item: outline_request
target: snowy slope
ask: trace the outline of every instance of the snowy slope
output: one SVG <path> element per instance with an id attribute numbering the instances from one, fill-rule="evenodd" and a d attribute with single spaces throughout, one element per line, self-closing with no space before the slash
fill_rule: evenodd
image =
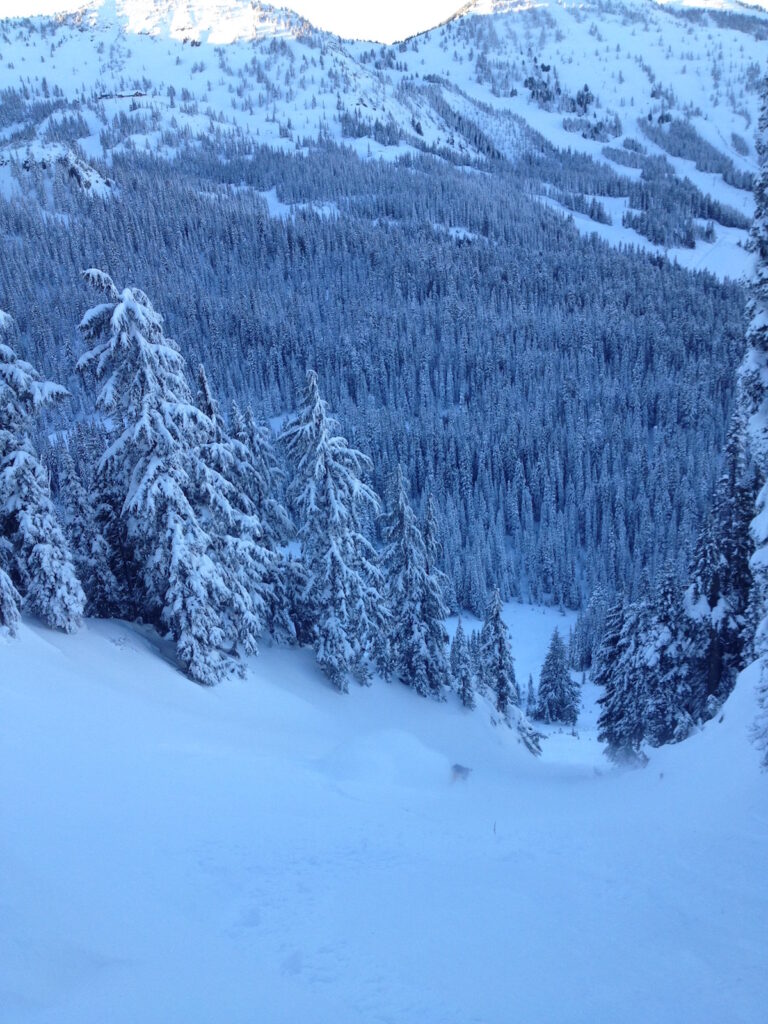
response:
<path id="1" fill-rule="evenodd" d="M 526 125 L 558 148 L 582 152 L 630 179 L 633 169 L 615 165 L 604 153 L 606 142 L 620 147 L 624 139 L 640 141 L 650 155 L 662 155 L 658 142 L 646 138 L 641 126 L 681 120 L 730 161 L 735 173 L 753 172 L 758 82 L 768 54 L 768 18 L 761 10 L 729 2 L 694 9 L 644 0 L 520 3 L 503 0 L 478 0 L 449 23 L 392 48 L 338 39 L 288 11 L 241 0 L 92 0 L 77 15 L 0 21 L 0 89 L 24 89 L 31 100 L 55 102 L 51 114 L 43 106 L 32 140 L 27 125 L 6 124 L 0 134 L 0 167 L 29 158 L 45 160 L 45 141 L 66 112 L 78 111 L 86 124 L 72 140 L 89 160 L 102 159 L 126 146 L 147 147 L 173 158 L 181 141 L 220 132 L 294 151 L 325 137 L 347 143 L 362 155 L 392 159 L 423 148 L 470 159 L 483 155 L 474 133 L 461 130 L 468 119 L 499 151 L 514 160 L 528 144 Z M 735 277 L 745 272 L 744 233 L 717 224 L 715 243 L 698 243 L 695 256 L 675 249 L 671 254 L 693 267 Z M 668 154 L 675 173 L 748 217 L 752 212 L 751 192 L 725 181 L 722 172 L 698 168 L 694 160 Z M 618 217 L 607 237 L 611 242 L 649 246 Z M 565 109 L 586 83 L 594 98 L 582 118 Z M 560 90 L 553 102 L 536 100 L 526 82 L 539 79 Z M 618 124 L 618 136 L 590 137 L 596 124 Z M 7 194 L 12 186 L 0 176 L 0 186 Z M 593 221 L 580 228 L 601 230 Z"/>
<path id="2" fill-rule="evenodd" d="M 126 1024 L 371 1021 L 436 1024 L 541 1020 L 552 1024 L 704 1021 L 759 1024 L 766 1004 L 768 794 L 745 732 L 754 712 L 751 676 L 744 674 L 722 717 L 683 745 L 657 752 L 644 772 L 616 773 L 603 761 L 587 729 L 566 748 L 549 739 L 540 761 L 527 756 L 510 731 L 491 727 L 485 715 L 420 700 L 403 687 L 381 684 L 340 698 L 318 678 L 310 653 L 265 648 L 243 682 L 230 681 L 213 690 L 198 689 L 163 661 L 154 638 L 126 625 L 92 622 L 71 638 L 26 625 L 19 640 L 0 647 L 0 1017 L 11 1024 Z M 511 624 L 522 656 L 533 611 Z M 474 768 L 468 783 L 451 783 L 450 766 L 456 760 Z M 551 611 L 543 637 L 560 620 Z"/>

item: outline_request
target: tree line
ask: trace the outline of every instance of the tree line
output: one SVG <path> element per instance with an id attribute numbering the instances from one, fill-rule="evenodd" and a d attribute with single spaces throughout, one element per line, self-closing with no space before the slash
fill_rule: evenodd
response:
<path id="1" fill-rule="evenodd" d="M 79 322 L 86 347 L 76 367 L 93 391 L 103 444 L 98 452 L 88 441 L 94 433 L 74 426 L 63 446 L 58 509 L 54 507 L 48 477 L 32 442 L 33 422 L 46 402 L 66 398 L 66 389 L 46 381 L 13 349 L 14 323 L 6 313 L 0 319 L 0 628 L 14 635 L 23 608 L 65 632 L 77 629 L 84 614 L 149 623 L 174 640 L 179 664 L 196 682 L 212 686 L 230 671 L 240 671 L 266 632 L 279 640 L 313 645 L 319 665 L 337 690 L 346 691 L 351 678 L 368 684 L 373 673 L 400 680 L 423 696 L 441 700 L 454 688 L 470 710 L 478 690 L 492 697 L 499 719 L 513 725 L 529 750 L 539 753 L 539 737 L 522 710 L 500 593 L 496 590 L 482 631 L 466 646 L 460 627 L 449 654 L 445 628 L 447 579 L 438 566 L 439 545 L 432 506 L 421 523 L 411 507 L 402 470 L 397 470 L 387 511 L 368 481 L 370 459 L 346 441 L 320 394 L 316 372 L 308 371 L 295 414 L 287 420 L 278 438 L 290 468 L 287 485 L 272 431 L 235 403 L 225 419 L 201 364 L 194 394 L 179 347 L 164 334 L 163 318 L 142 290 L 132 287 L 119 290 L 106 272 L 91 268 L 82 276 L 102 297 Z M 77 463 L 69 450 L 80 444 Z"/>

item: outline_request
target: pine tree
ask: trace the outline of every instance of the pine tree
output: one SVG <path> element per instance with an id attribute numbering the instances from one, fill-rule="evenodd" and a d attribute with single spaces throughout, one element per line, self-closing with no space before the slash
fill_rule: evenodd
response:
<path id="1" fill-rule="evenodd" d="M 528 685 L 527 683 L 526 706 L 525 710 L 527 716 L 534 719 L 536 711 L 536 695 L 534 690 L 534 686 L 532 674 L 529 674 Z"/>
<path id="2" fill-rule="evenodd" d="M 435 592 L 439 597 L 441 605 L 447 606 L 447 596 L 452 588 L 449 580 L 445 574 L 440 568 L 443 552 L 440 538 L 434 501 L 431 493 L 427 499 L 424 518 L 423 533 L 427 574 L 433 577 L 435 582 Z"/>
<path id="3" fill-rule="evenodd" d="M 693 726 L 691 711 L 693 655 L 678 580 L 669 567 L 664 573 L 655 594 L 644 640 L 645 662 L 645 689 L 647 693 L 644 730 L 645 737 L 652 746 L 681 741 L 689 735 Z"/>
<path id="4" fill-rule="evenodd" d="M 547 723 L 560 722 L 571 725 L 576 723 L 581 702 L 578 684 L 572 680 L 568 667 L 566 649 L 557 627 L 552 636 L 550 644 L 542 669 L 539 683 L 535 717 Z"/>
<path id="5" fill-rule="evenodd" d="M 590 596 L 587 606 L 579 615 L 568 646 L 570 667 L 577 671 L 585 671 L 592 666 L 597 647 L 603 634 L 608 607 L 608 597 L 604 586 L 597 585 Z"/>
<path id="6" fill-rule="evenodd" d="M 246 653 L 255 653 L 267 606 L 270 574 L 274 575 L 273 555 L 263 544 L 264 530 L 257 511 L 255 500 L 249 492 L 253 480 L 249 464 L 249 451 L 245 445 L 228 434 L 214 398 L 203 365 L 198 368 L 197 404 L 211 426 L 198 443 L 194 458 L 195 506 L 199 511 L 200 523 L 211 539 L 212 555 L 218 566 L 226 573 L 230 592 L 231 614 L 238 642 Z"/>
<path id="7" fill-rule="evenodd" d="M 456 632 L 450 646 L 449 655 L 449 666 L 452 680 L 456 681 L 458 669 L 458 660 L 460 656 L 460 650 L 462 649 L 469 659 L 469 643 L 464 632 L 462 624 L 461 616 L 459 616 Z M 461 642 L 457 647 L 456 640 L 456 635 L 461 632 Z"/>
<path id="8" fill-rule="evenodd" d="M 618 647 L 624 620 L 625 600 L 620 596 L 606 614 L 598 645 L 593 658 L 592 667 L 592 683 L 604 688 L 607 684 L 618 656 Z"/>
<path id="9" fill-rule="evenodd" d="M 731 691 L 738 671 L 742 668 L 752 577 L 749 561 L 751 552 L 749 524 L 753 514 L 754 490 L 747 473 L 743 417 L 737 412 L 733 419 L 726 444 L 724 472 L 717 486 L 711 514 L 703 525 L 696 547 L 691 572 L 692 580 L 686 602 L 691 619 L 690 630 L 696 638 L 692 655 L 697 660 L 697 682 L 693 696 L 695 719 L 709 717 L 705 711 L 706 706 L 718 707 Z"/>
<path id="10" fill-rule="evenodd" d="M 346 692 L 350 672 L 366 682 L 368 674 L 368 658 L 375 632 L 385 627 L 380 599 L 381 579 L 374 549 L 364 533 L 364 515 L 378 511 L 380 501 L 361 476 L 370 466 L 370 460 L 335 432 L 336 422 L 328 415 L 326 403 L 320 398 L 315 371 L 308 371 L 298 414 L 285 426 L 282 436 L 296 473 L 287 491 L 300 523 L 301 559 L 306 576 L 301 601 L 311 622 L 312 636 L 318 662 L 338 689 Z"/>
<path id="11" fill-rule="evenodd" d="M 260 541 L 270 557 L 266 566 L 264 599 L 267 626 L 274 636 L 292 641 L 296 639 L 297 632 L 292 609 L 292 597 L 303 584 L 297 577 L 298 565 L 290 561 L 283 549 L 295 536 L 295 527 L 288 512 L 280 499 L 284 486 L 285 475 L 279 464 L 273 441 L 275 436 L 267 425 L 257 423 L 252 409 L 248 407 L 244 414 L 235 403 L 232 409 L 230 432 L 232 436 L 243 448 L 246 458 L 241 486 L 254 503 L 261 527 Z"/>
<path id="12" fill-rule="evenodd" d="M 12 637 L 16 635 L 20 621 L 20 614 L 21 598 L 6 572 L 0 567 L 0 635 L 6 633 Z M 2 556 L 2 538 L 0 538 L 0 559 Z"/>
<path id="13" fill-rule="evenodd" d="M 240 627 L 230 619 L 233 580 L 214 559 L 214 541 L 203 527 L 194 503 L 199 490 L 198 450 L 213 434 L 215 424 L 192 402 L 183 359 L 174 343 L 164 336 L 161 317 L 143 291 L 130 287 L 119 293 L 109 276 L 98 270 L 85 271 L 84 280 L 104 293 L 106 301 L 87 312 L 79 327 L 91 347 L 79 360 L 78 369 L 102 382 L 96 406 L 118 426 L 97 467 L 101 501 L 110 503 L 110 528 L 118 537 L 130 575 L 127 589 L 134 592 L 142 617 L 168 630 L 174 638 L 180 662 L 193 679 L 211 686 L 230 668 Z"/>
<path id="14" fill-rule="evenodd" d="M 451 648 L 451 668 L 454 685 L 463 706 L 470 710 L 474 709 L 476 705 L 473 675 L 467 641 L 462 626 L 460 618 Z"/>
<path id="15" fill-rule="evenodd" d="M 64 510 L 64 527 L 70 543 L 77 575 L 82 582 L 86 597 L 85 611 L 88 616 L 105 618 L 117 613 L 121 606 L 120 587 L 112 568 L 112 557 L 108 542 L 100 528 L 98 519 L 99 507 L 94 505 L 93 496 L 86 487 L 66 446 L 61 459 L 62 485 L 62 502 Z"/>
<path id="16" fill-rule="evenodd" d="M 33 417 L 44 405 L 68 395 L 62 386 L 43 381 L 30 364 L 18 358 L 9 342 L 13 327 L 13 320 L 0 310 L 0 539 L 0 555 L 2 622 L 7 630 L 14 632 L 18 623 L 19 593 L 23 598 L 24 607 L 53 627 L 70 632 L 78 627 L 84 610 L 85 598 L 76 574 L 70 551 L 54 510 L 47 473 L 40 462 L 30 436 Z"/>
<path id="17" fill-rule="evenodd" d="M 760 663 L 760 679 L 758 697 L 760 709 L 755 728 L 755 738 L 764 756 L 763 764 L 768 768 L 768 77 L 762 82 L 762 104 L 756 139 L 759 167 L 755 180 L 755 209 L 751 239 L 756 258 L 747 311 L 749 320 L 746 337 L 746 351 L 739 373 L 741 399 L 746 418 L 746 428 L 762 485 L 758 494 L 751 529 L 755 550 L 750 562 L 753 578 L 753 599 L 757 624 L 753 644 L 754 652 Z"/>
<path id="18" fill-rule="evenodd" d="M 648 695 L 646 684 L 646 666 L 644 662 L 648 609 L 644 600 L 624 606 L 618 639 L 601 663 L 601 678 L 605 693 L 597 700 L 602 710 L 598 719 L 598 739 L 607 744 L 607 753 L 616 763 L 635 764 L 644 763 L 645 757 L 640 749 L 645 738 Z M 611 614 L 612 628 L 616 620 Z"/>
<path id="19" fill-rule="evenodd" d="M 382 533 L 385 546 L 382 558 L 385 603 L 390 615 L 390 645 L 396 671 L 401 681 L 415 689 L 420 695 L 441 698 L 449 679 L 449 669 L 446 657 L 447 636 L 443 622 L 448 612 L 442 601 L 440 578 L 436 571 L 429 573 L 425 544 L 415 516 L 408 502 L 402 472 L 398 467 L 392 508 L 383 518 Z"/>
<path id="20" fill-rule="evenodd" d="M 474 680 L 476 692 L 483 695 L 487 694 L 487 688 L 483 680 L 480 663 L 480 638 L 478 630 L 473 629 L 467 640 L 467 648 L 470 666 Z"/>
<path id="21" fill-rule="evenodd" d="M 508 629 L 502 618 L 502 603 L 500 593 L 496 588 L 489 604 L 480 637 L 480 674 L 484 685 L 494 693 L 496 698 L 496 709 L 502 716 L 507 717 L 511 707 L 519 707 L 520 698 L 515 676 Z"/>

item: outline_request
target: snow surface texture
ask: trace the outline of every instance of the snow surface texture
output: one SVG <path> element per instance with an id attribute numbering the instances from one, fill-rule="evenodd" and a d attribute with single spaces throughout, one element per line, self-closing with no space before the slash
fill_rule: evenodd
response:
<path id="1" fill-rule="evenodd" d="M 703 140 L 729 159 L 737 174 L 757 169 L 752 139 L 757 111 L 757 86 L 768 55 L 768 19 L 760 9 L 727 2 L 693 10 L 641 0 L 614 3 L 514 3 L 486 0 L 471 4 L 450 23 L 392 48 L 339 40 L 288 11 L 242 0 L 93 0 L 80 13 L 59 17 L 0 21 L 0 89 L 24 89 L 75 105 L 84 122 L 70 140 L 77 179 L 95 195 L 108 195 L 110 184 L 96 171 L 84 174 L 81 159 L 104 160 L 127 147 L 152 150 L 173 159 L 181 140 L 235 131 L 250 140 L 294 152 L 322 137 L 345 142 L 362 156 L 395 160 L 420 146 L 472 159 L 481 152 L 433 97 L 479 124 L 497 151 L 513 159 L 519 151 L 521 124 L 528 125 L 556 147 L 581 152 L 617 170 L 603 151 L 605 144 L 621 147 L 623 139 L 639 140 L 651 156 L 665 152 L 642 132 L 640 124 L 685 120 Z M 65 159 L 53 141 L 70 106 L 53 110 L 30 140 L 28 127 L 6 123 L 0 130 L 0 191 L 12 195 L 19 166 Z M 749 270 L 744 231 L 716 223 L 713 240 L 698 240 L 695 250 L 671 247 L 667 254 L 687 267 L 737 279 Z M 622 127 L 616 138 L 587 138 L 557 102 L 540 106 L 524 83 L 540 76 L 556 80 L 570 98 L 587 83 L 595 99 L 582 120 L 586 128 L 618 116 Z M 693 160 L 667 155 L 676 176 L 750 217 L 752 194 L 725 181 L 722 172 L 699 169 Z M 623 226 L 619 209 L 612 225 L 605 227 L 576 213 L 575 227 L 615 243 L 655 248 L 632 228 Z M 630 179 L 632 169 L 618 168 Z"/>
<path id="2" fill-rule="evenodd" d="M 195 687 L 161 657 L 168 653 L 153 635 L 116 623 L 90 622 L 72 638 L 25 624 L 19 640 L 0 645 L 0 1017 L 11 1024 L 150 1024 L 390 1022 L 394 1024 L 497 1024 L 536 1020 L 553 1024 L 718 1022 L 760 1024 L 768 997 L 765 862 L 768 839 L 768 792 L 746 733 L 754 714 L 753 676 L 745 673 L 718 720 L 682 745 L 653 752 L 647 769 L 626 774 L 608 768 L 586 714 L 576 737 L 564 732 L 546 740 L 539 760 L 528 755 L 509 730 L 491 727 L 486 713 L 423 701 L 401 685 L 377 684 L 342 698 L 321 680 L 310 651 L 263 649 L 246 678 L 211 690 Z M 538 673 L 551 631 L 570 624 L 555 612 L 508 606 L 518 671 Z M 454 761 L 472 768 L 468 781 L 450 781 Z"/>

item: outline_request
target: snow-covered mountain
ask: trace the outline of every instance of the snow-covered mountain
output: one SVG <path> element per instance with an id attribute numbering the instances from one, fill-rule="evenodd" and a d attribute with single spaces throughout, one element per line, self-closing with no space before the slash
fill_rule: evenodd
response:
<path id="1" fill-rule="evenodd" d="M 174 155 L 180 140 L 217 132 L 242 137 L 289 151 L 303 151 L 321 139 L 342 140 L 363 155 L 394 159 L 409 152 L 426 150 L 465 161 L 497 154 L 513 160 L 543 139 L 557 149 L 583 153 L 628 181 L 641 175 L 646 158 L 664 155 L 673 174 L 745 217 L 750 215 L 758 84 L 767 55 L 768 17 L 759 9 L 731 3 L 691 7 L 643 1 L 520 4 L 502 0 L 477 0 L 444 25 L 392 47 L 343 40 L 320 31 L 287 10 L 239 0 L 95 0 L 74 14 L 0 22 L 0 89 L 6 90 L 0 123 L 4 190 L 11 190 L 9 163 L 51 157 L 46 140 L 61 134 L 96 163 L 128 145 Z M 626 222 L 631 200 L 626 188 L 604 201 L 600 217 L 589 216 L 590 195 L 569 203 L 579 226 L 613 241 L 669 250 L 687 265 L 737 277 L 747 267 L 740 217 L 726 217 L 692 246 L 671 246 Z M 543 200 L 563 208 L 546 179 L 538 182 Z M 78 123 L 60 126 L 76 113 Z"/>
<path id="2" fill-rule="evenodd" d="M 734 2 L 692 7 L 637 0 L 468 4 L 448 23 L 391 47 L 337 38 L 289 11 L 242 0 L 97 0 L 63 16 L 0 20 L 0 311 L 3 377 L 0 608 L 14 637 L 0 635 L 0 1022 L 7 1024 L 310 1022 L 628 1024 L 758 1024 L 766 1004 L 766 790 L 750 740 L 759 665 L 748 667 L 749 527 L 757 487 L 734 405 L 735 371 L 741 352 L 759 85 L 768 50 L 768 15 Z M 448 605 L 463 621 L 449 671 L 442 625 Z M 518 686 L 542 729 L 539 738 L 511 695 Z M 548 713 L 555 684 L 568 695 L 568 716 Z M 62 398 L 59 409 L 38 409 L 45 394 Z M 387 515 L 377 534 L 377 494 Z"/>

